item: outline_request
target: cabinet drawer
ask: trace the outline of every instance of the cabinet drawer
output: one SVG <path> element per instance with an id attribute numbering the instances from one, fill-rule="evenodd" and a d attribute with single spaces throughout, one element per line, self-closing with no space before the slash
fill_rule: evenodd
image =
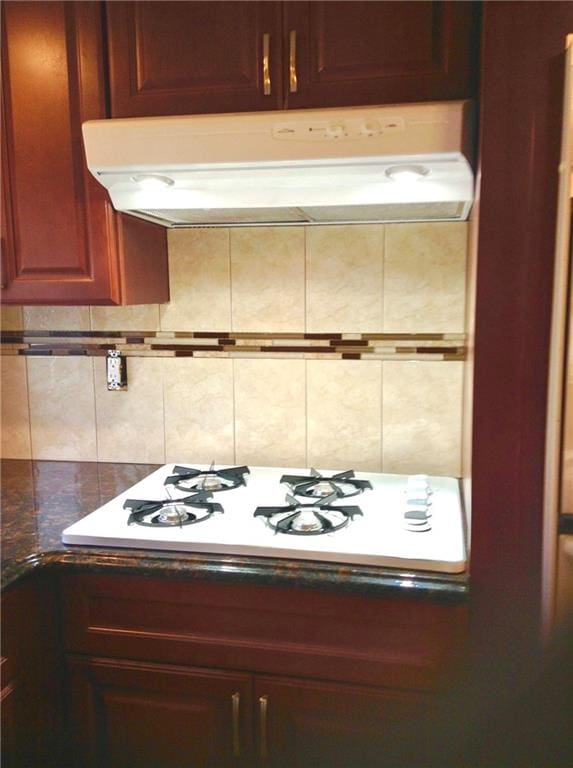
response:
<path id="1" fill-rule="evenodd" d="M 235 669 L 416 689 L 432 688 L 447 682 L 463 652 L 466 630 L 467 606 L 438 604 L 424 601 L 377 598 L 289 588 L 183 581 L 132 576 L 78 574 L 62 577 L 64 644 L 69 652 Z"/>

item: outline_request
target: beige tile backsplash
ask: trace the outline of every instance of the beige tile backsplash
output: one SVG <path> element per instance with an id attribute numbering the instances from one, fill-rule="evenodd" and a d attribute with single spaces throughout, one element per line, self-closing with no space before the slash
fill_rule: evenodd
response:
<path id="1" fill-rule="evenodd" d="M 304 466 L 306 453 L 305 374 L 305 360 L 259 360 L 242 359 L 233 361 L 235 397 L 235 441 L 236 461 L 241 464 L 292 466 Z"/>
<path id="2" fill-rule="evenodd" d="M 32 453 L 34 459 L 94 461 L 98 458 L 97 449 L 93 366 L 93 359 L 76 357 L 32 357 L 27 359 L 27 365 Z"/>
<path id="3" fill-rule="evenodd" d="M 168 358 L 163 361 L 165 436 L 166 461 L 209 464 L 214 461 L 227 464 L 234 462 L 234 408 L 233 385 L 233 361 L 229 359 L 199 358 Z"/>
<path id="4" fill-rule="evenodd" d="M 144 357 L 128 359 L 128 391 L 107 392 L 103 357 L 2 357 L 3 457 L 162 463 L 168 461 L 266 464 L 446 474 L 460 474 L 463 361 L 401 361 L 177 358 Z M 239 331 L 310 333 L 458 333 L 464 331 L 466 248 L 467 225 L 463 223 L 171 230 L 169 236 L 171 302 L 167 304 L 132 307 L 2 307 L 2 326 L 6 331 L 24 327 L 30 330 Z"/>
<path id="5" fill-rule="evenodd" d="M 304 332 L 305 318 L 304 292 L 305 288 L 305 250 L 304 245 L 305 227 L 246 227 L 231 229 L 231 269 L 232 327 L 233 331 L 280 332 Z"/>
<path id="6" fill-rule="evenodd" d="M 1 449 L 3 458 L 31 458 L 31 443 L 29 423 L 29 409 L 26 364 L 25 358 L 14 356 L 1 358 Z"/>
<path id="7" fill-rule="evenodd" d="M 467 225 L 463 223 L 446 222 L 429 224 L 406 224 L 386 227 L 384 265 L 384 331 L 389 332 L 463 332 L 465 324 L 465 302 Z"/>
<path id="8" fill-rule="evenodd" d="M 223 331 L 230 328 L 231 320 L 230 242 L 230 229 L 190 229 L 170 230 L 168 234 L 169 264 L 170 302 L 161 306 L 161 327 L 162 331 L 217 330 Z"/>
<path id="9" fill-rule="evenodd" d="M 106 387 L 105 358 L 96 358 L 94 362 L 95 396 L 95 404 L 97 427 L 98 457 L 100 461 L 118 462 L 125 461 L 128 455 L 130 461 L 138 463 L 163 463 L 165 455 L 163 400 L 163 389 L 164 361 L 160 358 L 151 358 L 131 359 L 128 374 L 128 389 L 123 391 L 108 391 Z"/>
<path id="10" fill-rule="evenodd" d="M 381 471 L 381 425 L 382 369 L 379 361 L 307 361 L 307 407 L 308 441 L 307 462 L 310 466 L 337 469 L 359 466 L 364 470 Z"/>
<path id="11" fill-rule="evenodd" d="M 380 225 L 355 225 L 349 226 L 311 227 L 307 230 L 306 332 L 332 332 L 343 331 L 351 333 L 381 332 L 382 328 L 384 228 Z"/>

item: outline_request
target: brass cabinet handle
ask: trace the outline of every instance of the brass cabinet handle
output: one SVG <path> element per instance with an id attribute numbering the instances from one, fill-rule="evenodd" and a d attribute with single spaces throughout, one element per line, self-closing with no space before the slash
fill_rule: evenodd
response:
<path id="1" fill-rule="evenodd" d="M 268 703 L 268 695 L 259 696 L 260 731 L 260 741 L 259 748 L 261 760 L 266 760 L 268 756 L 268 742 L 267 725 Z"/>
<path id="2" fill-rule="evenodd" d="M 233 757 L 239 757 L 241 748 L 240 741 L 240 692 L 235 692 L 232 696 L 232 728 L 233 750 Z"/>
<path id="3" fill-rule="evenodd" d="M 263 85 L 263 93 L 266 97 L 271 94 L 271 82 L 269 61 L 270 41 L 270 33 L 263 33 L 263 56 L 262 63 Z"/>
<path id="4" fill-rule="evenodd" d="M 296 66 L 296 30 L 291 30 L 289 34 L 289 93 L 297 93 L 298 84 Z"/>

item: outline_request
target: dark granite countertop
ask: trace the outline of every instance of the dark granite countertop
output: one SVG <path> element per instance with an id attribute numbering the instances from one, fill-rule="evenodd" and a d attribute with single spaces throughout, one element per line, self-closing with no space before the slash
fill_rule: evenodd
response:
<path id="1" fill-rule="evenodd" d="M 62 569 L 133 573 L 189 579 L 202 579 L 332 589 L 339 591 L 456 601 L 467 599 L 470 583 L 466 574 L 454 575 L 376 567 L 297 560 L 240 556 L 195 554 L 121 548 L 62 545 L 61 537 L 62 530 L 100 506 L 156 469 L 156 465 L 50 461 L 3 460 L 2 468 L 2 588 L 9 586 L 25 575 L 37 569 Z"/>

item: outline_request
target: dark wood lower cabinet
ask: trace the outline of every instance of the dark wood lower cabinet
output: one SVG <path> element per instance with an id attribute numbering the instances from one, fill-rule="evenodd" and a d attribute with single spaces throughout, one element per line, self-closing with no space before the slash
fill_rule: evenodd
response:
<path id="1" fill-rule="evenodd" d="M 249 766 L 251 751 L 251 679 L 249 675 L 231 672 L 95 658 L 70 657 L 67 662 L 68 680 L 68 736 L 66 741 L 70 746 L 69 764 L 78 768 L 218 768 L 228 766 Z"/>
<path id="2" fill-rule="evenodd" d="M 0 669 L 2 677 L 0 696 L 1 718 L 1 768 L 61 768 L 62 764 L 59 750 L 61 725 L 60 714 L 60 702 L 61 698 L 59 652 L 56 646 L 57 621 L 52 581 L 48 579 L 39 580 L 32 577 L 3 592 L 1 601 L 2 615 L 1 645 L 2 649 Z"/>
<path id="3" fill-rule="evenodd" d="M 282 768 L 378 768 L 414 764 L 424 749 L 420 735 L 429 700 L 427 695 L 373 689 L 300 679 L 250 675 L 245 673 L 102 658 L 67 657 L 69 766 L 80 768 L 219 768 L 230 766 Z"/>
<path id="4" fill-rule="evenodd" d="M 69 575 L 61 580 L 63 635 L 67 673 L 67 741 L 73 768 L 224 768 L 228 766 L 263 768 L 428 768 L 425 736 L 435 703 L 452 683 L 450 675 L 463 652 L 467 606 L 263 586 L 186 581 L 86 573 Z"/>
<path id="5" fill-rule="evenodd" d="M 371 689 L 296 679 L 257 677 L 255 681 L 256 723 L 256 740 L 260 764 L 274 768 L 374 768 L 393 767 L 417 764 L 417 752 L 424 752 L 419 737 L 424 716 L 428 709 L 428 698 L 420 694 Z"/>

